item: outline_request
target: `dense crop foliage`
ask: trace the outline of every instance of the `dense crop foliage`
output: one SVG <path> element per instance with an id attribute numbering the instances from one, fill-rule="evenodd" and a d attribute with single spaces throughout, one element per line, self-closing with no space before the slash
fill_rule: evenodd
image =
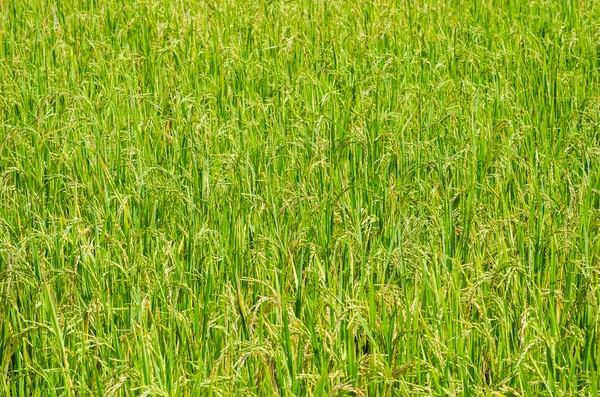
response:
<path id="1" fill-rule="evenodd" d="M 600 356 L 600 4 L 596 1 L 359 1 L 313 0 L 272 1 L 128 0 L 4 1 L 0 1 L 0 395 L 19 396 L 391 395 L 531 396 L 598 395 Z"/>

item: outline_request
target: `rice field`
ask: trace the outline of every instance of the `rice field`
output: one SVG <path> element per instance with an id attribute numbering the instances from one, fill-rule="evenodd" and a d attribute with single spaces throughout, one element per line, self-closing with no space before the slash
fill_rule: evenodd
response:
<path id="1" fill-rule="evenodd" d="M 255 0 L 0 0 L 0 396 L 486 396 L 599 396 L 600 349 L 600 2 L 596 0 Z"/>

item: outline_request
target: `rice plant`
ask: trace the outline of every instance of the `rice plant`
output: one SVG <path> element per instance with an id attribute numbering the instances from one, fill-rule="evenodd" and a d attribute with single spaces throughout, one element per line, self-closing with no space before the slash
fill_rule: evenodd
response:
<path id="1" fill-rule="evenodd" d="M 47 396 L 599 396 L 600 348 L 600 3 L 596 0 L 360 0 L 219 0 L 0 0 L 0 396 Z"/>

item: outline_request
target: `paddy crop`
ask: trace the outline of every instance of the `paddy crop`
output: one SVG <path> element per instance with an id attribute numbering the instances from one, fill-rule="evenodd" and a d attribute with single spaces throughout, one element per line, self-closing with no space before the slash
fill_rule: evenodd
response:
<path id="1" fill-rule="evenodd" d="M 292 396 L 598 396 L 600 273 L 600 3 L 596 1 L 382 1 L 295 0 L 287 1 L 114 0 L 0 1 L 0 395 L 13 396 Z"/>

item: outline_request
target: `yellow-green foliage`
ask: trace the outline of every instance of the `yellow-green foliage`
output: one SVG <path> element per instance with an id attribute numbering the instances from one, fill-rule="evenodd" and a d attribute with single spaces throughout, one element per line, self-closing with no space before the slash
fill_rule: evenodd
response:
<path id="1" fill-rule="evenodd" d="M 156 0 L 0 0 L 0 396 L 338 396 L 597 396 L 600 334 L 600 5 L 597 0 L 378 1 L 304 0 L 242 1 Z"/>

